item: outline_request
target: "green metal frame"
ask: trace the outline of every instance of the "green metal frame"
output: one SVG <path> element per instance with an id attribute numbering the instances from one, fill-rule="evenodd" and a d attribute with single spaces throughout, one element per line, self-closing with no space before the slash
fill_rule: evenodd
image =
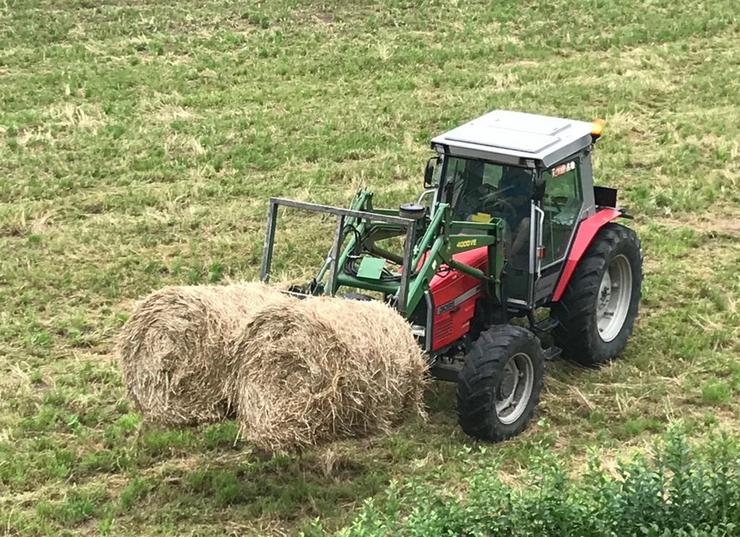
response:
<path id="1" fill-rule="evenodd" d="M 452 220 L 452 211 L 447 203 L 437 203 L 427 221 L 418 222 L 398 217 L 398 210 L 374 209 L 372 205 L 372 192 L 360 189 L 347 210 L 287 200 L 271 199 L 261 279 L 268 282 L 278 205 L 336 214 L 338 222 L 334 245 L 307 291 L 313 294 L 335 295 L 342 286 L 377 292 L 394 296 L 397 307 L 407 317 L 411 316 L 422 299 L 435 273 L 444 265 L 481 280 L 488 295 L 503 304 L 501 276 L 504 262 L 503 243 L 503 221 L 495 217 L 488 223 Z M 404 245 L 402 277 L 407 278 L 407 286 L 398 282 L 360 278 L 344 270 L 349 256 L 363 254 L 389 258 L 389 253 L 375 247 L 373 241 L 402 235 L 413 243 Z M 488 268 L 484 271 L 455 260 L 453 255 L 481 247 L 488 247 Z M 390 253 L 397 263 L 401 257 Z"/>

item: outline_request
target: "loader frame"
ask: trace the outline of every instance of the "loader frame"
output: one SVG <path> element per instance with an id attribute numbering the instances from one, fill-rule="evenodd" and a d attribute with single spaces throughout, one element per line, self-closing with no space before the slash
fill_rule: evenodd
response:
<path id="1" fill-rule="evenodd" d="M 348 209 L 280 198 L 270 199 L 260 278 L 264 282 L 269 282 L 279 208 L 283 207 L 336 216 L 334 236 L 330 252 L 316 276 L 306 288 L 297 292 L 308 295 L 335 295 L 341 286 L 383 293 L 389 303 L 408 319 L 412 315 L 423 298 L 433 276 L 443 266 L 462 272 L 482 281 L 485 295 L 499 305 L 503 304 L 502 274 L 504 261 L 502 233 L 503 223 L 498 217 L 487 223 L 452 220 L 449 204 L 436 203 L 422 221 L 397 216 L 398 209 L 373 209 L 372 204 L 372 192 L 360 190 Z M 386 254 L 360 239 L 380 233 L 382 237 L 403 236 L 405 240 L 399 281 L 381 281 L 361 278 L 344 270 L 347 259 L 352 253 L 379 256 Z M 487 271 L 453 260 L 454 254 L 482 247 L 488 247 Z"/>

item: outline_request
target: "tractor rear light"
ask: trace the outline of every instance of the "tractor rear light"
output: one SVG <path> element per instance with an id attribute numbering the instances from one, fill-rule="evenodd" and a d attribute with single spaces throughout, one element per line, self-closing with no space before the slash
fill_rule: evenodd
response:
<path id="1" fill-rule="evenodd" d="M 538 259 L 543 259 L 545 256 L 545 247 L 541 246 L 539 246 L 536 253 Z"/>

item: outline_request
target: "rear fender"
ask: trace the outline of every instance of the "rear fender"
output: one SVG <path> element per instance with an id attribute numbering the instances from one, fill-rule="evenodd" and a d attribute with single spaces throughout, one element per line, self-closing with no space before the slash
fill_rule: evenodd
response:
<path id="1" fill-rule="evenodd" d="M 573 243 L 563 269 L 559 280 L 555 288 L 551 301 L 556 302 L 560 300 L 578 264 L 600 229 L 605 225 L 623 215 L 622 211 L 614 208 L 603 208 L 581 222 L 577 228 Z"/>

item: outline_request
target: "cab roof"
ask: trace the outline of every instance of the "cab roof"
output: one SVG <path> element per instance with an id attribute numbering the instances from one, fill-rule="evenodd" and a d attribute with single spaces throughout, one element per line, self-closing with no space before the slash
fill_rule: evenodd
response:
<path id="1" fill-rule="evenodd" d="M 485 159 L 515 165 L 549 167 L 589 146 L 592 142 L 592 123 L 562 118 L 512 111 L 494 110 L 434 138 L 431 142 L 432 148 L 440 152 L 456 156 Z"/>

